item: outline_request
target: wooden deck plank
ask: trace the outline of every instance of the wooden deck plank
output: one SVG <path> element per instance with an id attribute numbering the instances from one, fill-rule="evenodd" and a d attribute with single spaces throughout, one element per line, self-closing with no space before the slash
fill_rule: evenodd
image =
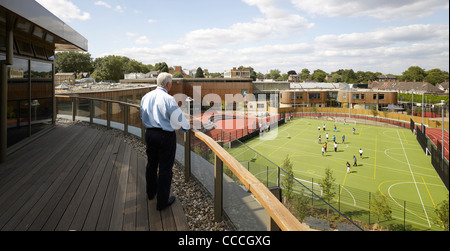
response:
<path id="1" fill-rule="evenodd" d="M 15 152 L 22 149 L 28 145 L 29 145 L 35 140 L 42 139 L 44 135 L 53 130 L 56 127 L 53 125 L 48 125 L 47 127 L 33 134 L 32 136 L 25 139 L 19 142 L 8 148 L 7 149 L 7 155 L 12 156 L 13 156 Z"/>
<path id="2" fill-rule="evenodd" d="M 146 196 L 145 181 L 146 157 L 138 153 L 122 140 L 106 132 L 83 126 L 73 125 L 69 126 L 57 126 L 38 137 L 15 149 L 10 155 L 6 163 L 0 164 L 0 230 L 47 230 L 65 231 L 70 230 L 149 231 L 188 231 L 185 215 L 180 203 L 176 201 L 171 207 L 160 212 L 156 210 L 156 200 L 149 201 Z"/>
<path id="3" fill-rule="evenodd" d="M 0 219 L 0 226 L 2 226 L 2 230 L 14 230 L 8 228 L 22 218 L 34 204 L 39 201 L 41 197 L 51 185 L 53 181 L 57 178 L 58 174 L 57 170 L 65 167 L 63 161 L 69 159 L 64 155 L 65 151 L 69 150 L 70 145 L 66 144 L 65 148 L 50 154 L 48 159 L 37 164 L 35 169 L 29 172 L 21 179 L 17 180 L 17 183 L 14 184 L 9 191 L 11 191 L 11 199 L 8 201 L 13 201 L 7 212 L 3 213 Z M 3 217 L 9 218 L 9 227 L 6 228 L 1 225 Z M 76 154 L 76 152 L 72 152 L 71 154 Z M 52 165 L 52 164 L 57 163 L 59 164 Z"/>
<path id="4" fill-rule="evenodd" d="M 184 213 L 184 211 L 181 204 L 177 199 L 172 206 L 172 208 L 173 218 L 176 226 L 176 230 L 179 231 L 187 231 L 189 230 L 189 226 L 188 226 L 186 217 Z"/>
<path id="5" fill-rule="evenodd" d="M 103 173 L 101 173 L 100 179 L 97 186 L 95 191 L 92 192 L 96 194 L 95 195 L 85 221 L 87 222 L 82 226 L 82 230 L 93 231 L 96 229 L 97 224 L 105 196 L 110 177 L 112 172 L 112 168 L 114 164 L 118 151 L 120 144 L 120 140 L 116 138 L 113 142 L 111 150 L 106 157 L 104 162 L 105 164 Z"/>
<path id="6" fill-rule="evenodd" d="M 5 165 L 5 168 L 0 169 L 0 178 L 2 173 L 8 169 L 8 165 L 10 166 L 19 165 L 23 165 L 24 160 L 30 160 L 34 162 L 35 158 L 30 159 L 28 156 L 39 157 L 35 154 L 39 152 L 46 150 L 41 148 L 36 147 L 32 147 L 34 144 L 29 144 L 37 140 L 46 141 L 43 137 L 39 137 L 39 135 L 43 136 L 44 133 L 40 132 L 30 138 L 26 139 L 7 149 L 8 161 L 7 165 Z M 44 130 L 46 132 L 53 132 L 46 138 L 49 140 L 59 137 L 58 132 L 62 133 L 65 131 L 52 126 L 48 126 L 50 127 Z M 23 150 L 17 153 L 17 149 Z M 12 169 L 13 171 L 17 171 L 17 169 Z M 46 142 L 41 142 L 42 144 Z"/>
<path id="7" fill-rule="evenodd" d="M 96 230 L 101 231 L 108 231 L 110 226 L 112 214 L 113 212 L 117 189 L 120 172 L 121 164 L 123 160 L 124 156 L 124 152 L 125 144 L 122 142 L 120 142 L 119 151 L 118 149 L 117 157 L 112 167 L 112 171 L 107 189 L 105 194 L 104 201 L 99 217 L 97 225 Z"/>
<path id="8" fill-rule="evenodd" d="M 163 226 L 163 230 L 164 229 L 168 231 L 176 231 L 176 225 L 174 220 L 172 216 L 172 207 L 168 207 L 160 211 Z M 173 202 L 176 203 L 176 202 L 177 201 Z"/>
<path id="9" fill-rule="evenodd" d="M 108 140 L 104 141 L 106 145 L 103 146 L 104 151 L 98 153 L 98 158 L 100 159 L 92 176 L 91 180 L 79 207 L 69 228 L 71 230 L 78 230 L 78 231 L 82 230 L 84 224 L 92 204 L 98 187 L 102 176 L 104 172 L 109 158 L 112 152 L 114 145 L 115 140 L 111 137 L 108 137 Z"/>
<path id="10" fill-rule="evenodd" d="M 145 178 L 146 164 L 146 159 L 142 156 L 138 155 L 137 170 L 137 189 L 136 193 L 137 197 L 136 218 L 136 230 L 141 231 L 149 231 L 148 205 L 148 201 L 146 191 L 146 182 Z"/>
<path id="11" fill-rule="evenodd" d="M 128 178 L 127 185 L 127 191 L 125 201 L 125 207 L 123 213 L 124 220 L 123 226 L 123 230 L 128 231 L 132 231 L 136 230 L 136 226 L 137 194 L 137 175 L 138 155 L 136 151 L 132 149 L 130 157 L 130 165 Z"/>
<path id="12" fill-rule="evenodd" d="M 125 202 L 127 191 L 127 185 L 129 170 L 130 160 L 131 154 L 131 150 L 130 145 L 124 144 L 124 148 L 125 146 L 122 162 L 117 164 L 118 170 L 117 184 L 116 187 L 115 196 L 112 213 L 111 214 L 111 220 L 109 230 L 114 231 L 118 231 L 122 230 L 124 215 Z"/>
<path id="13" fill-rule="evenodd" d="M 19 196 L 20 192 L 26 190 L 25 184 L 32 184 L 27 180 L 32 178 L 36 172 L 43 171 L 39 168 L 44 167 L 49 158 L 51 158 L 68 147 L 68 142 L 66 142 L 59 147 L 55 145 L 46 143 L 45 141 L 41 141 L 39 145 L 49 145 L 45 147 L 50 153 L 46 154 L 41 152 L 44 151 L 43 147 L 30 147 L 23 150 L 22 158 L 19 152 L 15 159 L 10 159 L 4 164 L 2 164 L 0 169 L 10 169 L 2 174 L 4 176 L 0 176 L 1 182 L 0 194 L 3 194 L 0 198 L 0 214 L 3 214 L 5 208 L 9 207 L 8 202 L 15 202 L 12 198 L 16 198 Z M 74 130 L 74 132 L 70 139 L 75 138 L 81 131 Z M 57 131 L 57 129 L 53 135 L 57 135 L 60 137 L 64 134 L 58 134 L 59 132 L 64 133 L 64 131 Z M 40 151 L 34 151 L 35 155 L 27 155 L 27 153 L 40 148 Z M 11 162 L 17 164 L 13 166 L 10 165 Z M 58 138 L 51 138 L 48 140 L 55 140 Z"/>
<path id="14" fill-rule="evenodd" d="M 109 142 L 109 137 L 103 134 L 100 134 L 95 146 L 92 150 L 87 150 L 91 152 L 91 153 L 87 160 L 84 163 L 82 168 L 75 179 L 72 183 L 68 191 L 66 191 L 65 197 L 70 200 L 62 216 L 57 225 L 55 230 L 65 231 L 69 230 L 70 226 L 75 215 L 81 202 L 85 195 L 85 192 L 96 169 L 99 160 L 103 154 L 102 147 L 104 147 L 105 142 Z"/>
<path id="15" fill-rule="evenodd" d="M 53 167 L 55 171 L 52 174 L 40 188 L 40 190 L 45 191 L 40 197 L 37 203 L 34 203 L 31 215 L 39 214 L 33 219 L 29 219 L 29 221 L 24 221 L 29 218 L 25 216 L 17 230 L 29 228 L 32 230 L 54 230 L 53 227 L 44 228 L 45 224 L 54 224 L 51 220 L 49 221 L 50 216 L 56 217 L 63 210 L 61 207 L 57 207 L 59 202 L 61 201 L 68 186 L 73 178 L 70 175 L 71 171 L 77 170 L 76 166 L 77 162 L 75 160 L 83 159 L 83 155 L 87 150 L 92 143 L 88 139 L 93 138 L 95 131 L 91 131 L 76 140 L 82 142 L 75 146 L 80 149 L 84 149 L 85 151 L 79 151 L 75 148 L 71 148 L 72 152 L 68 155 L 64 154 L 57 156 L 58 160 L 49 162 L 46 168 Z M 32 196 L 38 198 L 37 193 Z"/>
<path id="16" fill-rule="evenodd" d="M 57 191 L 50 200 L 49 204 L 46 211 L 50 211 L 54 208 L 49 216 L 47 221 L 41 230 L 50 231 L 55 230 L 63 215 L 67 211 L 67 206 L 72 198 L 80 181 L 80 171 L 83 175 L 87 170 L 84 167 L 84 163 L 89 160 L 89 157 L 98 139 L 97 137 L 102 135 L 96 135 L 91 137 L 87 140 L 91 143 L 84 148 L 86 149 L 79 149 L 80 157 L 75 159 L 69 163 L 71 170 L 67 172 L 62 173 L 60 186 L 56 187 Z"/>
<path id="17" fill-rule="evenodd" d="M 161 231 L 165 230 L 163 228 L 162 220 L 160 212 L 156 208 L 156 199 L 154 199 L 148 201 L 148 211 L 149 225 L 150 231 Z"/>
<path id="18" fill-rule="evenodd" d="M 46 210 L 43 211 L 38 209 L 39 208 L 39 204 L 37 203 L 31 212 L 22 220 L 21 225 L 20 225 L 14 230 L 27 230 L 27 228 L 30 228 L 30 230 L 40 230 L 45 222 L 46 216 L 45 218 L 44 212 L 46 212 Z M 41 199 L 40 201 L 41 203 L 41 207 L 44 207 L 43 202 L 47 201 L 45 199 Z M 98 137 L 99 141 L 98 141 L 99 143 L 101 138 L 99 135 Z M 35 217 L 36 219 L 34 222 L 32 221 Z M 44 206 L 48 208 L 47 204 Z M 36 214 L 40 214 L 38 216 L 34 215 Z M 32 224 L 29 223 L 32 222 Z M 95 146 L 98 147 L 100 146 Z"/>

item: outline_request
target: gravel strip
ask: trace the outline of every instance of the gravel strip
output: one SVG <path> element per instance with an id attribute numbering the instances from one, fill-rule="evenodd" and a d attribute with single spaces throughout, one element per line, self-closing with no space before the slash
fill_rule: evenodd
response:
<path id="1" fill-rule="evenodd" d="M 214 222 L 214 213 L 213 200 L 209 194 L 194 178 L 185 183 L 184 176 L 184 171 L 179 163 L 176 162 L 173 171 L 172 192 L 181 203 L 183 207 L 187 221 L 191 231 L 230 231 L 234 230 L 231 223 L 230 223 L 225 220 L 221 222 Z M 55 124 L 73 124 L 95 128 L 103 131 L 107 131 L 116 137 L 121 138 L 138 152 L 144 156 L 146 156 L 146 147 L 144 143 L 142 143 L 141 139 L 133 135 L 125 135 L 122 131 L 115 129 L 107 130 L 105 126 L 95 125 L 90 126 L 89 123 L 78 121 L 74 121 L 58 118 Z"/>

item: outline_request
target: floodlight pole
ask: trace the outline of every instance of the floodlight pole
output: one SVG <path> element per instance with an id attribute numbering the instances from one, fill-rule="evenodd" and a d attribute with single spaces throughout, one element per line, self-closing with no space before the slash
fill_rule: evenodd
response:
<path id="1" fill-rule="evenodd" d="M 348 91 L 349 95 L 348 98 L 349 114 L 349 120 L 351 117 L 351 100 L 350 100 L 352 92 L 351 94 L 351 87 L 349 83 L 348 85 L 349 89 Z"/>
<path id="2" fill-rule="evenodd" d="M 184 147 L 185 151 L 184 155 L 185 159 L 185 168 L 184 172 L 185 178 L 185 182 L 189 182 L 191 175 L 191 154 L 190 156 L 191 148 L 191 137 L 190 130 L 188 130 L 184 135 L 184 141 L 185 143 Z M 186 100 L 187 104 L 188 123 L 191 123 L 191 119 L 194 120 L 191 116 L 191 103 L 195 100 L 187 96 Z"/>
<path id="3" fill-rule="evenodd" d="M 441 150 L 442 160 L 442 166 L 444 162 L 444 104 L 445 104 L 444 100 L 441 100 L 442 106 L 442 115 L 441 113 L 442 119 L 442 140 L 441 144 L 442 152 Z"/>
<path id="4" fill-rule="evenodd" d="M 423 132 L 424 124 L 424 91 L 422 94 L 422 108 L 421 106 L 422 110 L 422 130 Z"/>
<path id="5" fill-rule="evenodd" d="M 412 95 L 412 99 L 411 104 L 412 105 L 411 110 L 411 118 L 414 122 L 413 115 L 414 117 L 414 111 L 413 107 L 414 99 L 413 95 L 414 89 L 411 90 Z"/>

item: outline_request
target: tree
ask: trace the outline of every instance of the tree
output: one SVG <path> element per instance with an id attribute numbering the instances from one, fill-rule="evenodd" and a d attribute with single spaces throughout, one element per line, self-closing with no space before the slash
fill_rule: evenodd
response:
<path id="1" fill-rule="evenodd" d="M 259 72 L 257 73 L 256 74 L 256 78 L 259 79 L 264 79 L 264 77 L 265 77 L 263 73 Z"/>
<path id="2" fill-rule="evenodd" d="M 342 79 L 341 75 L 340 75 L 336 73 L 335 73 L 333 74 L 332 75 L 332 80 L 330 80 L 334 83 L 338 83 L 343 82 Z"/>
<path id="3" fill-rule="evenodd" d="M 356 74 L 357 82 L 360 83 L 364 82 L 366 79 L 366 73 L 362 71 L 357 71 Z"/>
<path id="4" fill-rule="evenodd" d="M 148 73 L 150 70 L 150 68 L 142 63 L 135 60 L 124 57 L 123 58 L 123 64 L 124 62 L 123 68 L 124 74 L 135 73 Z"/>
<path id="5" fill-rule="evenodd" d="M 103 81 L 108 80 L 117 82 L 121 79 L 122 79 L 124 74 L 123 71 L 123 64 L 122 57 L 118 56 L 111 55 L 101 58 L 97 58 L 94 63 L 95 63 L 95 70 L 93 74 L 90 76 L 93 78 L 97 81 Z"/>
<path id="6" fill-rule="evenodd" d="M 335 178 L 333 177 L 333 173 L 331 169 L 330 168 L 326 168 L 325 171 L 325 176 L 319 183 L 322 189 L 322 197 L 325 201 L 330 202 L 334 197 L 336 195 L 335 186 L 334 181 L 335 183 Z M 329 208 L 327 205 L 327 217 L 329 213 Z"/>
<path id="7" fill-rule="evenodd" d="M 363 81 L 363 82 L 366 81 L 367 81 L 367 83 L 377 80 L 378 76 L 382 74 L 373 73 L 373 72 L 368 71 L 366 72 L 365 73 L 365 77 Z"/>
<path id="8" fill-rule="evenodd" d="M 283 74 L 276 80 L 281 81 L 287 81 L 289 77 L 290 76 L 286 73 Z"/>
<path id="9" fill-rule="evenodd" d="M 429 83 L 434 85 L 442 83 L 447 80 L 448 82 L 449 78 L 449 73 L 444 71 L 442 71 L 439 69 L 433 69 L 426 72 L 427 76 L 423 79 Z"/>
<path id="10" fill-rule="evenodd" d="M 254 68 L 249 66 L 248 69 L 249 67 L 250 73 L 250 79 L 251 77 L 253 81 L 256 81 L 257 77 L 257 74 L 254 70 Z"/>
<path id="11" fill-rule="evenodd" d="M 168 63 L 162 62 L 158 63 L 156 63 L 154 68 L 155 68 L 156 71 L 164 72 L 168 73 L 169 72 L 169 68 L 167 64 Z"/>
<path id="12" fill-rule="evenodd" d="M 344 70 L 343 74 L 342 75 L 342 79 L 347 83 L 356 83 L 358 82 L 358 78 L 354 71 L 351 69 L 349 70 Z"/>
<path id="13" fill-rule="evenodd" d="M 405 81 L 415 81 L 419 82 L 423 81 L 426 76 L 426 71 L 418 66 L 411 66 L 404 72 L 403 72 L 402 76 Z"/>
<path id="14" fill-rule="evenodd" d="M 304 68 L 303 70 L 302 68 L 301 74 L 301 78 L 302 80 L 306 80 L 310 78 L 311 77 L 310 72 L 308 69 Z"/>
<path id="15" fill-rule="evenodd" d="M 69 52 L 58 52 L 55 56 L 55 68 L 56 72 L 61 73 L 84 72 L 94 72 L 93 61 L 91 57 L 91 54 L 87 53 Z"/>
<path id="16" fill-rule="evenodd" d="M 210 73 L 210 76 L 213 78 L 217 78 L 221 77 L 222 73 L 217 72 L 215 73 Z"/>
<path id="17" fill-rule="evenodd" d="M 378 107 L 379 106 L 376 105 L 372 106 L 372 107 L 371 111 L 374 117 L 377 117 L 378 113 Z"/>
<path id="18" fill-rule="evenodd" d="M 437 224 L 441 225 L 442 226 L 444 230 L 448 231 L 449 229 L 449 200 L 447 199 L 440 203 L 436 209 L 435 210 L 436 214 L 438 219 L 435 220 Z"/>
<path id="19" fill-rule="evenodd" d="M 303 222 L 306 217 L 307 217 L 309 212 L 308 207 L 309 201 L 310 199 L 306 195 L 304 189 L 302 189 L 299 194 L 295 196 L 295 206 L 296 216 L 299 218 L 300 222 Z"/>
<path id="20" fill-rule="evenodd" d="M 282 72 L 278 69 L 273 69 L 265 76 L 268 78 L 275 80 L 279 79 L 281 77 L 280 73 Z"/>
<path id="21" fill-rule="evenodd" d="M 322 70 L 318 69 L 313 72 L 312 77 L 315 81 L 320 82 L 325 82 L 325 81 L 327 74 L 327 73 Z"/>
<path id="22" fill-rule="evenodd" d="M 204 73 L 201 67 L 198 67 L 195 75 L 195 78 L 205 78 Z"/>
<path id="23" fill-rule="evenodd" d="M 95 69 L 91 77 L 98 81 L 103 81 L 108 80 L 117 82 L 124 77 L 125 74 L 134 73 L 148 73 L 151 69 L 151 65 L 146 65 L 142 63 L 135 60 L 129 59 L 131 58 L 120 56 L 110 55 L 100 58 L 96 58 L 93 63 Z"/>
<path id="24" fill-rule="evenodd" d="M 180 72 L 175 72 L 172 77 L 175 78 L 183 78 L 183 74 Z"/>
<path id="25" fill-rule="evenodd" d="M 293 166 L 288 155 L 287 155 L 285 159 L 281 165 L 281 167 L 287 174 L 284 175 L 281 182 L 281 186 L 283 190 L 282 190 L 284 194 L 284 198 L 289 201 L 293 199 L 293 187 L 294 181 L 293 179 L 294 175 L 292 167 L 294 167 Z"/>
<path id="26" fill-rule="evenodd" d="M 372 194 L 370 212 L 375 215 L 378 219 L 377 224 L 379 225 L 380 221 L 380 217 L 387 220 L 391 220 L 392 218 L 392 211 L 390 206 L 387 200 L 387 197 L 378 190 L 376 194 Z"/>

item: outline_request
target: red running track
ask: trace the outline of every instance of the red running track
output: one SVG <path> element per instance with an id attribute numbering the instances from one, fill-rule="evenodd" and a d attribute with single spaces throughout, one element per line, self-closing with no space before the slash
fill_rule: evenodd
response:
<path id="1" fill-rule="evenodd" d="M 433 142 L 437 147 L 438 145 L 437 141 L 438 142 L 442 143 L 442 129 L 432 128 L 426 128 L 426 134 Z M 449 132 L 445 130 L 444 131 L 444 155 L 447 160 L 449 160 Z M 441 151 L 441 149 L 439 149 L 437 150 Z"/>

